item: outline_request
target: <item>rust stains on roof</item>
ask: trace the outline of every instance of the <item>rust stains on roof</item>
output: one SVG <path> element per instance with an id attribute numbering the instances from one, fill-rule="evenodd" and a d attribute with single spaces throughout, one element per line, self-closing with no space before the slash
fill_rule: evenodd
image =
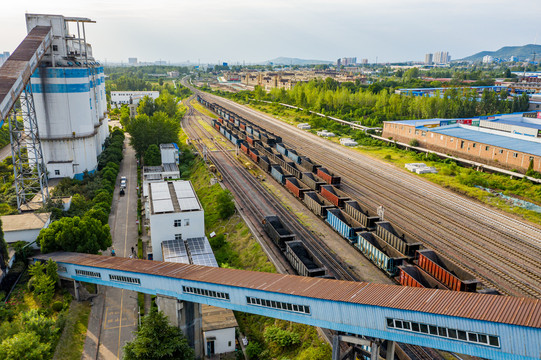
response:
<path id="1" fill-rule="evenodd" d="M 309 297 L 326 300 L 414 311 L 529 327 L 541 328 L 541 303 L 539 299 L 482 294 L 381 284 L 326 279 L 228 269 L 176 263 L 167 263 L 154 261 L 73 253 L 52 253 L 34 257 L 38 259 L 52 259 L 58 262 L 87 266 L 103 267 L 111 269 L 196 281 Z"/>

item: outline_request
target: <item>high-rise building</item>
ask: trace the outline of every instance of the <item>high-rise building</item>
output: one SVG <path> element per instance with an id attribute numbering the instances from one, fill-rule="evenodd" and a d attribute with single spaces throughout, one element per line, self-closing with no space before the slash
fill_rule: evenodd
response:
<path id="1" fill-rule="evenodd" d="M 355 57 L 343 57 L 341 60 L 341 65 L 348 66 L 355 65 L 357 61 L 357 58 Z"/>
<path id="2" fill-rule="evenodd" d="M 136 66 L 138 63 L 138 59 L 133 57 L 132 58 L 128 58 L 128 64 L 134 66 Z"/>
<path id="3" fill-rule="evenodd" d="M 363 60 L 362 58 L 362 63 L 363 65 L 367 65 L 368 63 L 368 59 L 364 58 Z"/>
<path id="4" fill-rule="evenodd" d="M 425 64 L 428 65 L 432 65 L 433 63 L 433 55 L 432 53 L 429 53 L 425 54 Z"/>
<path id="5" fill-rule="evenodd" d="M 69 34 L 69 22 L 81 28 L 80 34 L 85 34 L 84 28 L 85 24 L 94 21 L 84 18 L 70 18 L 59 15 L 25 14 L 28 33 L 36 26 L 52 26 L 52 43 L 42 59 L 41 64 L 31 76 L 31 83 L 34 96 L 35 109 L 44 160 L 49 178 L 73 177 L 82 179 L 85 172 L 93 172 L 97 170 L 97 157 L 102 151 L 103 144 L 109 133 L 103 67 L 92 57 L 92 47 L 87 41 L 84 35 L 80 36 Z"/>
<path id="6" fill-rule="evenodd" d="M 447 64 L 449 63 L 451 58 L 448 52 L 440 51 L 434 53 L 433 60 L 435 64 Z"/>
<path id="7" fill-rule="evenodd" d="M 337 68 L 340 68 L 342 64 L 342 60 L 339 58 L 338 60 L 337 58 L 336 65 L 337 63 Z"/>

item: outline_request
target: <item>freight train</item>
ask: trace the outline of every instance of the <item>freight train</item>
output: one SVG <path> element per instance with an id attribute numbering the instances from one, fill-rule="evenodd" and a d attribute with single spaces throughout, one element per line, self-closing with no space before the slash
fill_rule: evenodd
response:
<path id="1" fill-rule="evenodd" d="M 329 278 L 326 267 L 322 263 L 319 258 L 312 253 L 301 240 L 296 240 L 296 236 L 284 225 L 278 216 L 266 216 L 262 221 L 264 230 L 271 239 L 284 253 L 289 262 L 299 275 L 311 277 L 322 277 Z"/>
<path id="2" fill-rule="evenodd" d="M 379 216 L 372 216 L 356 201 L 351 199 L 348 194 L 340 190 L 341 177 L 284 144 L 281 137 L 262 128 L 235 113 L 228 110 L 217 104 L 208 102 L 199 95 L 196 100 L 219 115 L 218 119 L 212 120 L 213 127 L 240 149 L 262 169 L 268 173 L 353 246 L 383 271 L 403 285 L 421 287 L 437 287 L 460 291 L 476 291 L 478 282 L 472 275 L 428 249 L 422 249 L 422 244 L 414 241 L 403 234 L 399 234 L 388 221 L 380 221 Z M 287 256 L 287 249 L 285 240 L 280 246 Z"/>

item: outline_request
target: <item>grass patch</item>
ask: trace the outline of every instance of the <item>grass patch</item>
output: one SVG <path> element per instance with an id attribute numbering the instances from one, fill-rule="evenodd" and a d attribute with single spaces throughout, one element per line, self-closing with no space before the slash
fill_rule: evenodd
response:
<path id="1" fill-rule="evenodd" d="M 190 103 L 197 111 L 204 114 L 205 115 L 216 119 L 220 117 L 208 109 L 207 109 L 202 105 L 198 102 L 196 98 L 194 98 Z"/>
<path id="2" fill-rule="evenodd" d="M 66 318 L 65 326 L 56 349 L 53 359 L 58 360 L 78 359 L 81 358 L 86 337 L 88 323 L 91 307 L 89 302 L 72 302 Z"/>

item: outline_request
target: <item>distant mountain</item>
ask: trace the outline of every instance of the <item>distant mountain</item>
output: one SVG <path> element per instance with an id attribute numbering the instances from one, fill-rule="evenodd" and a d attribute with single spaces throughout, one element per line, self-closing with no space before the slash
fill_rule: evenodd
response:
<path id="1" fill-rule="evenodd" d="M 523 46 L 507 46 L 500 49 L 496 51 L 483 51 L 478 53 L 462 59 L 457 61 L 481 62 L 484 56 L 489 55 L 495 58 L 506 59 L 510 58 L 512 56 L 516 56 L 520 60 L 533 59 L 533 53 L 536 52 L 536 59 L 541 59 L 541 45 L 528 44 Z"/>
<path id="2" fill-rule="evenodd" d="M 333 61 L 321 60 L 310 60 L 295 58 L 283 57 L 279 57 L 274 59 L 266 61 L 266 63 L 271 63 L 275 65 L 308 65 L 327 64 L 331 64 L 335 63 Z"/>

